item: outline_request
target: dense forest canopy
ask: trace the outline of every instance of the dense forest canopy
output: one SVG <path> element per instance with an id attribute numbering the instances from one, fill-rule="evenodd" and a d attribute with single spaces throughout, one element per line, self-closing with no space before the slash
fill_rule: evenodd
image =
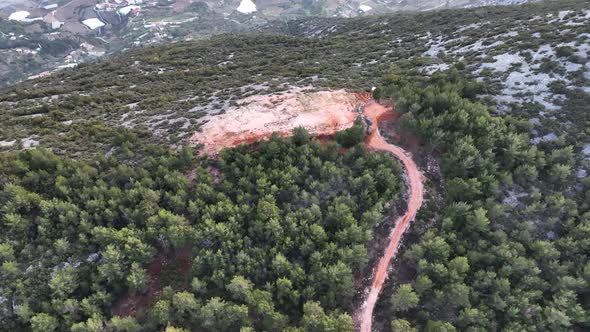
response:
<path id="1" fill-rule="evenodd" d="M 401 168 L 389 155 L 367 151 L 351 137 L 357 134 L 354 128 L 336 136 L 346 149 L 336 142 L 315 140 L 299 128 L 289 140 L 274 136 L 268 141 L 222 151 L 218 159 L 196 158 L 188 147 L 172 152 L 154 145 L 141 146 L 141 140 L 130 131 L 116 136 L 113 156 L 80 162 L 55 156 L 44 149 L 2 154 L 0 163 L 2 236 L 0 246 L 2 323 L 15 329 L 93 331 L 101 330 L 128 331 L 182 328 L 189 330 L 343 331 L 352 329 L 354 280 L 369 262 L 366 246 L 374 228 L 402 198 Z M 407 272 L 391 277 L 392 294 L 381 299 L 376 316 L 385 318 L 393 331 L 512 330 L 565 330 L 588 327 L 589 249 L 588 235 L 590 187 L 588 179 L 578 181 L 572 171 L 579 161 L 565 141 L 529 145 L 530 123 L 510 116 L 496 117 L 474 99 L 482 85 L 464 80 L 454 70 L 444 75 L 435 75 L 427 82 L 409 82 L 397 73 L 387 75 L 378 93 L 397 102 L 399 131 L 414 135 L 425 144 L 423 153 L 438 156 L 442 178 L 427 172 L 429 197 L 411 230 L 417 241 L 406 246 L 397 268 Z"/>
<path id="2" fill-rule="evenodd" d="M 529 143 L 530 122 L 509 116 L 492 117 L 485 106 L 473 101 L 482 85 L 463 81 L 452 69 L 448 74 L 435 74 L 424 88 L 409 82 L 395 73 L 387 76 L 383 93 L 397 100 L 397 109 L 404 113 L 399 122 L 403 131 L 416 135 L 434 155 L 439 156 L 443 179 L 440 188 L 432 187 L 433 191 L 440 191 L 443 208 L 439 210 L 434 204 L 423 209 L 412 230 L 421 239 L 406 250 L 402 264 L 415 272 L 413 277 L 398 281 L 389 303 L 383 303 L 383 312 L 394 316 L 392 331 L 416 331 L 415 327 L 422 327 L 429 331 L 470 330 L 496 330 L 523 331 L 587 329 L 590 325 L 589 304 L 590 274 L 588 230 L 590 223 L 590 178 L 578 179 L 573 171 L 581 161 L 575 156 L 573 147 L 562 141 L 533 145 Z"/>
<path id="3" fill-rule="evenodd" d="M 14 329 L 91 331 L 106 329 L 116 331 L 152 330 L 168 326 L 211 331 L 236 330 L 246 326 L 256 330 L 277 331 L 297 327 L 309 330 L 350 330 L 354 275 L 366 266 L 368 260 L 366 244 L 372 236 L 372 229 L 400 198 L 403 188 L 398 163 L 386 154 L 365 151 L 362 145 L 354 145 L 345 151 L 335 142 L 322 143 L 298 128 L 292 140 L 273 137 L 268 141 L 223 151 L 218 159 L 194 158 L 188 147 L 175 154 L 157 146 L 148 146 L 130 160 L 133 137 L 123 142 L 115 155 L 87 162 L 62 159 L 45 150 L 32 150 L 2 155 L 0 163 L 2 232 L 0 246 L 2 324 Z M 171 259 L 157 267 L 154 262 Z"/>
<path id="4" fill-rule="evenodd" d="M 425 176 L 425 201 L 404 240 L 375 310 L 374 320 L 380 331 L 582 331 L 590 329 L 590 165 L 588 83 L 590 25 L 578 24 L 589 8 L 583 0 L 546 1 L 521 7 L 500 7 L 354 18 L 311 18 L 277 23 L 264 34 L 231 34 L 204 40 L 138 48 L 121 55 L 0 90 L 0 330 L 32 331 L 350 331 L 382 241 L 408 197 L 403 168 L 390 155 L 366 150 L 362 143 L 366 132 L 361 122 L 329 139 L 312 138 L 303 128 L 294 129 L 291 139 L 273 135 L 269 140 L 224 150 L 216 158 L 199 156 L 199 147 L 186 146 L 187 139 L 211 116 L 221 113 L 244 97 L 306 86 L 362 92 L 375 85 L 374 98 L 394 105 L 399 119 L 381 126 L 383 136 L 410 150 Z M 523 80 L 528 74 L 545 79 L 553 110 L 534 99 L 541 83 Z M 507 103 L 500 100 L 510 76 L 520 77 Z M 61 52 L 73 44 L 57 41 L 52 47 Z M 501 71 L 505 59 L 523 59 Z"/>

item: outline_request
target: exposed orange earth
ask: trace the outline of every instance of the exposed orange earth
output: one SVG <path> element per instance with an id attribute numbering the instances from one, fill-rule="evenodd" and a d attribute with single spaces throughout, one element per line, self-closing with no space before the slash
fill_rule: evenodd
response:
<path id="1" fill-rule="evenodd" d="M 406 170 L 409 193 L 406 213 L 397 220 L 389 236 L 389 242 L 374 271 L 373 280 L 366 299 L 357 316 L 361 332 L 371 332 L 373 310 L 379 294 L 388 275 L 388 269 L 397 252 L 403 235 L 409 227 L 422 203 L 423 197 L 422 174 L 408 153 L 400 147 L 387 143 L 379 133 L 378 122 L 393 115 L 393 110 L 377 103 L 370 98 L 370 94 L 356 94 L 343 91 L 305 92 L 301 89 L 279 95 L 253 96 L 243 100 L 223 114 L 212 116 L 209 122 L 202 126 L 202 131 L 194 134 L 191 138 L 192 142 L 205 144 L 203 153 L 212 154 L 224 148 L 268 138 L 274 131 L 283 136 L 290 135 L 294 127 L 303 126 L 313 135 L 330 135 L 340 130 L 350 127 L 359 114 L 353 111 L 358 105 L 365 104 L 363 114 L 372 120 L 371 133 L 366 142 L 367 149 L 390 152 L 401 161 Z"/>
<path id="2" fill-rule="evenodd" d="M 294 128 L 300 126 L 306 128 L 311 134 L 316 136 L 332 134 L 337 131 L 351 127 L 358 114 L 353 112 L 354 107 L 362 100 L 360 96 L 343 90 L 333 91 L 309 92 L 299 89 L 276 95 L 262 95 L 252 96 L 239 101 L 235 107 L 231 107 L 223 114 L 207 116 L 209 121 L 201 127 L 201 131 L 194 134 L 190 140 L 195 143 L 204 143 L 203 153 L 211 154 L 217 152 L 225 147 L 231 147 L 244 143 L 248 143 L 267 138 L 275 131 L 283 136 L 289 136 Z"/>
<path id="3" fill-rule="evenodd" d="M 406 213 L 397 220 L 389 236 L 389 242 L 384 252 L 375 269 L 374 273 L 373 282 L 369 291 L 368 295 L 359 315 L 360 327 L 361 332 L 371 332 L 373 310 L 379 294 L 388 275 L 388 269 L 399 248 L 402 237 L 409 227 L 411 221 L 413 221 L 423 201 L 423 178 L 422 174 L 408 153 L 401 148 L 386 142 L 381 135 L 378 128 L 378 121 L 391 113 L 391 110 L 374 102 L 366 106 L 364 112 L 372 121 L 372 132 L 368 139 L 367 144 L 368 148 L 376 150 L 386 151 L 391 153 L 401 161 L 407 173 L 407 179 L 409 191 L 409 195 Z"/>

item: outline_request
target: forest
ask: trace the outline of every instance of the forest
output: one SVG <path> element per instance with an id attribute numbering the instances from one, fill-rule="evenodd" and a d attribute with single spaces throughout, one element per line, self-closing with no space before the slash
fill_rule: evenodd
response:
<path id="1" fill-rule="evenodd" d="M 425 174 L 425 200 L 403 242 L 373 316 L 379 331 L 405 332 L 490 331 L 590 331 L 590 154 L 584 154 L 590 134 L 587 49 L 590 26 L 553 21 L 565 7 L 578 14 L 589 7 L 584 0 L 545 1 L 520 7 L 493 7 L 356 18 L 306 18 L 263 28 L 271 34 L 229 34 L 204 40 L 138 48 L 39 79 L 26 81 L 0 91 L 0 331 L 350 331 L 375 259 L 375 244 L 390 228 L 396 214 L 405 207 L 407 193 L 402 166 L 389 155 L 363 148 L 364 131 L 358 125 L 331 137 L 315 137 L 298 127 L 290 138 L 279 137 L 222 151 L 217 157 L 206 157 L 186 140 L 209 118 L 246 97 L 306 86 L 362 92 L 375 86 L 375 100 L 393 104 L 400 119 L 381 128 L 383 136 L 409 151 Z M 508 76 L 527 66 L 539 66 L 535 76 L 552 78 L 547 94 L 559 99 L 552 111 L 534 100 L 536 84 L 529 81 L 509 106 L 494 99 L 503 93 Z M 502 72 L 482 67 L 505 55 L 522 57 L 523 61 Z M 447 48 L 435 57 L 425 55 L 439 38 Z M 457 29 L 485 21 L 488 25 L 454 34 Z M 449 68 L 430 73 L 422 69 L 443 64 Z M 55 42 L 56 49 L 67 49 L 70 43 Z M 556 56 L 540 56 L 543 49 L 553 50 Z M 567 63 L 578 70 L 567 71 Z"/>
<path id="2" fill-rule="evenodd" d="M 338 135 L 346 148 L 333 141 L 319 141 L 299 127 L 289 140 L 273 136 L 270 140 L 223 151 L 217 159 L 194 156 L 191 148 L 186 147 L 176 152 L 152 145 L 141 148 L 141 143 L 130 131 L 115 138 L 119 147 L 111 157 L 85 161 L 61 158 L 46 150 L 36 149 L 0 155 L 0 214 L 3 230 L 0 236 L 0 309 L 2 326 L 15 330 L 48 331 L 178 331 L 182 330 L 229 331 L 352 331 L 351 306 L 355 289 L 353 282 L 368 261 L 366 244 L 372 237 L 372 229 L 401 198 L 404 188 L 397 161 L 385 154 L 366 151 L 360 143 L 362 137 L 344 132 Z"/>
<path id="3" fill-rule="evenodd" d="M 411 231 L 420 239 L 405 248 L 401 266 L 412 271 L 411 277 L 402 277 L 392 280 L 393 294 L 381 302 L 381 316 L 394 318 L 391 322 L 391 331 L 452 331 L 456 330 L 547 331 L 584 330 L 590 328 L 590 265 L 588 255 L 590 251 L 590 178 L 577 178 L 573 171 L 581 161 L 565 140 L 530 145 L 530 122 L 510 116 L 500 117 L 490 115 L 489 109 L 476 100 L 477 92 L 486 87 L 480 84 L 463 80 L 455 69 L 443 74 L 436 74 L 425 83 L 411 82 L 393 72 L 385 77 L 383 95 L 396 100 L 396 109 L 404 114 L 399 121 L 400 131 L 415 135 L 424 145 L 425 152 L 437 156 L 442 172 L 442 179 L 431 183 L 429 191 L 440 193 L 439 203 L 433 200 L 422 209 Z"/>
<path id="4" fill-rule="evenodd" d="M 42 148 L 0 154 L 1 275 L 0 312 L 2 324 L 16 330 L 59 331 L 239 330 L 244 331 L 352 331 L 356 281 L 369 262 L 367 247 L 374 235 L 373 231 L 405 198 L 400 164 L 388 155 L 364 150 L 362 132 L 355 128 L 337 134 L 335 140 L 312 138 L 303 128 L 297 128 L 290 139 L 273 136 L 270 140 L 223 150 L 217 158 L 197 156 L 190 147 L 173 150 L 146 143 L 132 131 L 124 131 L 113 138 L 113 154 L 84 161 L 60 157 Z M 443 176 L 426 173 L 428 197 L 411 229 L 410 240 L 402 249 L 402 258 L 395 263 L 396 271 L 389 281 L 389 294 L 382 296 L 376 314 L 393 331 L 506 330 L 510 331 L 569 330 L 589 328 L 590 250 L 590 179 L 577 179 L 572 171 L 580 161 L 565 140 L 530 145 L 530 122 L 510 116 L 496 117 L 476 97 L 484 84 L 466 80 L 455 69 L 423 81 L 409 80 L 394 72 L 386 75 L 378 92 L 384 99 L 393 99 L 401 116 L 395 129 L 420 139 L 423 153 L 437 158 Z"/>

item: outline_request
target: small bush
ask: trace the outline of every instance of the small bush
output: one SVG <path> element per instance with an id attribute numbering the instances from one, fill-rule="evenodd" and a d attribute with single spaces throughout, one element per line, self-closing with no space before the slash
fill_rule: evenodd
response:
<path id="1" fill-rule="evenodd" d="M 559 57 L 568 57 L 572 55 L 577 51 L 577 50 L 572 47 L 568 46 L 561 46 L 563 47 L 558 47 L 556 50 L 556 55 Z"/>

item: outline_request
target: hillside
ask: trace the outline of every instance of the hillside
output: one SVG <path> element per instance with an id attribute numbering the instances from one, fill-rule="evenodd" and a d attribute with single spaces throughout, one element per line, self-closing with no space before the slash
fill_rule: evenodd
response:
<path id="1" fill-rule="evenodd" d="M 207 38 L 213 35 L 231 32 L 258 32 L 260 27 L 277 20 L 286 20 L 298 17 L 352 17 L 386 13 L 403 10 L 408 11 L 524 3 L 528 0 L 423 0 L 401 1 L 397 0 L 375 1 L 310 0 L 268 1 L 232 0 L 224 1 L 202 0 L 163 0 L 155 1 L 133 0 L 62 0 L 58 1 L 29 0 L 25 1 L 3 1 L 0 5 L 0 87 L 30 78 L 48 75 L 53 72 L 95 60 L 103 56 L 117 54 L 126 49 L 155 44 Z"/>
<path id="2" fill-rule="evenodd" d="M 122 56 L 83 66 L 74 71 L 67 70 L 39 80 L 24 82 L 0 93 L 0 106 L 8 110 L 1 115 L 0 142 L 8 150 L 15 139 L 47 146 L 66 145 L 60 149 L 73 149 L 89 133 L 88 126 L 144 128 L 158 140 L 177 140 L 186 138 L 199 127 L 199 119 L 213 109 L 227 107 L 229 102 L 251 94 L 257 90 L 269 92 L 283 90 L 289 86 L 340 87 L 364 90 L 378 83 L 385 74 L 397 71 L 414 76 L 423 76 L 454 66 L 461 72 L 485 83 L 483 94 L 491 96 L 487 102 L 503 113 L 509 112 L 529 117 L 537 127 L 538 137 L 552 138 L 574 132 L 583 136 L 587 117 L 580 109 L 588 98 L 588 31 L 589 9 L 583 0 L 525 6 L 517 9 L 510 7 L 491 7 L 462 11 L 452 11 L 351 19 L 306 19 L 268 28 L 292 35 L 225 35 L 208 40 L 133 50 Z M 107 151 L 108 147 L 93 146 L 92 151 Z"/>
<path id="3" fill-rule="evenodd" d="M 584 0 L 562 0 L 511 6 L 484 7 L 352 17 L 309 17 L 263 22 L 252 32 L 215 35 L 208 39 L 141 47 L 0 89 L 0 324 L 13 330 L 36 331 L 351 331 L 372 327 L 373 331 L 582 331 L 590 328 L 590 121 L 587 110 L 590 99 L 590 5 Z"/>

